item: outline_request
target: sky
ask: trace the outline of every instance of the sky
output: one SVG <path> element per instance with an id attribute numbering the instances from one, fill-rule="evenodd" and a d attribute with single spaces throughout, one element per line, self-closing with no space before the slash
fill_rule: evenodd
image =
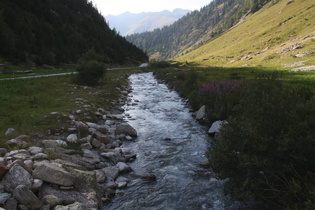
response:
<path id="1" fill-rule="evenodd" d="M 151 12 L 159 12 L 165 10 L 172 11 L 177 8 L 193 10 L 198 10 L 202 7 L 208 5 L 212 0 L 92 0 L 93 4 L 98 8 L 102 15 L 106 16 L 110 14 L 113 15 L 118 15 L 128 11 L 132 13 Z"/>

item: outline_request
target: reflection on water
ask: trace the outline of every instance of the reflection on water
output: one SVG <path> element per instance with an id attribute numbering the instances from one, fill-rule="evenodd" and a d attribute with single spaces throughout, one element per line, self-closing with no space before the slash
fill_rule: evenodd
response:
<path id="1" fill-rule="evenodd" d="M 128 121 L 138 132 L 138 138 L 133 142 L 127 142 L 122 146 L 133 148 L 137 155 L 137 159 L 130 165 L 137 174 L 146 173 L 151 173 L 155 175 L 157 180 L 153 182 L 141 179 L 133 178 L 126 188 L 122 190 L 123 194 L 115 196 L 112 203 L 106 206 L 105 209 L 159 209 L 163 210 L 168 209 L 233 209 L 233 204 L 222 194 L 223 181 L 219 181 L 211 177 L 210 171 L 199 166 L 206 160 L 205 154 L 208 144 L 209 139 L 204 128 L 197 123 L 190 113 L 183 100 L 179 97 L 177 93 L 168 89 L 166 85 L 157 83 L 152 73 L 139 74 L 132 75 L 129 77 L 133 91 L 129 94 L 129 102 L 125 106 L 125 113 L 129 116 Z"/>

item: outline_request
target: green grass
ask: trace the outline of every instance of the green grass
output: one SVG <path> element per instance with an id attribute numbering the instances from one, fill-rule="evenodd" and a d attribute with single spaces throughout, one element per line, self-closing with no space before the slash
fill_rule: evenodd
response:
<path id="1" fill-rule="evenodd" d="M 128 84 L 127 77 L 132 70 L 116 70 L 106 72 L 105 80 L 98 86 L 91 88 L 72 84 L 72 75 L 41 78 L 4 81 L 0 81 L 1 92 L 0 93 L 0 139 L 3 139 L 6 130 L 11 127 L 15 128 L 19 134 L 34 135 L 46 135 L 48 130 L 57 130 L 64 126 L 66 129 L 69 124 L 69 115 L 72 111 L 83 110 L 83 104 L 74 103 L 76 98 L 82 98 L 88 101 L 86 104 L 92 106 L 91 112 L 95 112 L 97 108 L 102 108 L 109 111 L 114 107 L 113 102 L 120 98 L 120 93 L 116 87 L 123 89 Z M 59 112 L 55 115 L 52 115 L 51 112 Z M 40 70 L 42 74 L 45 71 Z"/>
<path id="2" fill-rule="evenodd" d="M 315 5 L 313 0 L 296 0 L 292 3 L 287 5 L 288 1 L 282 0 L 272 6 L 272 1 L 259 11 L 250 15 L 240 24 L 236 27 L 193 51 L 174 59 L 180 62 L 193 62 L 198 65 L 205 66 L 215 66 L 240 67 L 244 65 L 248 66 L 267 67 L 280 67 L 285 64 L 294 63 L 298 61 L 306 61 L 305 65 L 314 65 L 315 61 L 314 57 L 315 53 L 315 30 Z M 303 48 L 292 51 L 286 53 L 282 53 L 283 50 L 299 42 Z M 296 58 L 292 56 L 298 53 L 307 51 L 309 50 L 314 51 L 314 53 L 301 58 Z M 249 55 L 253 58 L 249 60 L 242 60 L 243 57 Z M 259 54 L 254 54 L 267 48 L 267 50 Z"/>
<path id="3" fill-rule="evenodd" d="M 315 70 L 311 71 L 300 71 L 296 72 L 290 71 L 291 68 L 266 67 L 265 68 L 261 67 L 207 67 L 203 68 L 197 67 L 188 67 L 184 68 L 181 68 L 177 70 L 172 69 L 164 70 L 156 70 L 159 71 L 164 71 L 164 77 L 172 83 L 173 78 L 178 72 L 185 71 L 190 72 L 188 71 L 193 71 L 198 72 L 199 76 L 198 75 L 198 80 L 201 84 L 211 80 L 218 79 L 230 79 L 247 80 L 251 80 L 256 78 L 262 75 L 271 73 L 272 72 L 276 72 L 280 78 L 286 84 L 296 87 L 307 87 L 311 89 L 311 90 L 315 92 Z"/>

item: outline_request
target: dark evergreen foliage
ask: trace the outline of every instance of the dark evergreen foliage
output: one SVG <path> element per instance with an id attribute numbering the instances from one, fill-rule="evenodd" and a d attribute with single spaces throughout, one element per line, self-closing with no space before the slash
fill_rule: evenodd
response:
<path id="1" fill-rule="evenodd" d="M 151 32 L 146 32 L 139 34 L 135 34 L 125 37 L 131 42 L 140 48 L 148 51 L 149 55 L 160 54 L 160 59 L 168 59 L 174 57 L 183 53 L 187 53 L 187 49 L 193 46 L 197 47 L 212 39 L 230 28 L 238 22 L 242 16 L 243 16 L 247 13 L 256 11 L 271 0 L 213 0 L 210 4 L 204 7 L 199 11 L 194 11 L 188 14 L 170 26 L 166 26 L 161 29 L 156 29 Z"/>
<path id="2" fill-rule="evenodd" d="M 128 42 L 108 27 L 105 20 L 99 12 L 93 7 L 92 3 L 86 0 L 0 0 L 0 57 L 11 62 L 30 63 L 56 65 L 66 63 L 75 63 L 84 53 L 93 48 L 100 54 L 104 55 L 103 63 L 117 63 L 121 64 L 147 60 L 147 56 L 144 52 Z"/>

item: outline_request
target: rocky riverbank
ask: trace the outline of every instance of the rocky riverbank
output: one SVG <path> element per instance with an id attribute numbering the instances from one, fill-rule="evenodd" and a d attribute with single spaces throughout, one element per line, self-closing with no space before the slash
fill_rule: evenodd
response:
<path id="1" fill-rule="evenodd" d="M 16 136 L 13 128 L 8 130 L 5 135 L 10 140 L 5 143 L 10 148 L 19 148 L 11 150 L 0 148 L 0 173 L 1 177 L 0 186 L 0 207 L 6 209 L 73 209 L 103 209 L 104 203 L 109 202 L 118 189 L 125 188 L 130 180 L 122 175 L 132 172 L 134 177 L 154 180 L 154 175 L 144 175 L 135 173 L 127 163 L 137 158 L 135 152 L 130 149 L 120 147 L 124 141 L 132 141 L 137 135 L 137 131 L 124 121 L 123 110 L 119 107 L 125 104 L 128 92 L 124 90 L 120 92 L 122 96 L 116 104 L 116 109 L 112 112 L 86 104 L 84 110 L 73 110 L 66 116 L 69 120 L 69 127 L 60 129 L 62 133 L 44 137 L 34 144 L 32 136 L 22 135 Z M 82 98 L 77 98 L 75 103 L 89 103 Z M 61 113 L 49 113 L 56 116 Z"/>

